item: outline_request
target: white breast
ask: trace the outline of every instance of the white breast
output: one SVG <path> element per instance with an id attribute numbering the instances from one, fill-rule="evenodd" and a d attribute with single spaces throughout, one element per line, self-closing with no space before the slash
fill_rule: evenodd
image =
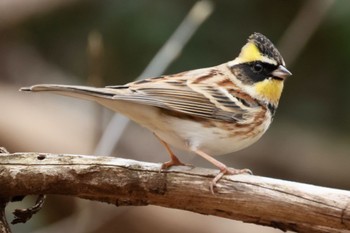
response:
<path id="1" fill-rule="evenodd" d="M 162 127 L 154 130 L 155 133 L 162 139 L 171 145 L 177 148 L 190 151 L 194 149 L 199 149 L 213 156 L 231 153 L 247 147 L 254 143 L 265 133 L 269 126 L 271 121 L 271 116 L 267 121 L 253 129 L 258 133 L 252 137 L 238 136 L 231 136 L 235 133 L 219 128 L 205 127 L 199 122 L 180 119 L 168 116 L 168 117 L 162 119 Z"/>

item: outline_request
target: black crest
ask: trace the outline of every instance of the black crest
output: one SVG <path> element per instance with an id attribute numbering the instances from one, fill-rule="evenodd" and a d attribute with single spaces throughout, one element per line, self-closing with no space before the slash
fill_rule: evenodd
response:
<path id="1" fill-rule="evenodd" d="M 284 62 L 282 57 L 277 49 L 271 41 L 266 37 L 260 33 L 256 33 L 255 31 L 255 33 L 251 35 L 248 39 L 248 41 L 253 42 L 258 48 L 262 54 L 275 60 L 280 64 L 284 65 Z"/>

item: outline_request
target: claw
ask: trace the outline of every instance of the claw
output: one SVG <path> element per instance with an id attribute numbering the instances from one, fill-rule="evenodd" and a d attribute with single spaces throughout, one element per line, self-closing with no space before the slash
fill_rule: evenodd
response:
<path id="1" fill-rule="evenodd" d="M 224 174 L 233 175 L 242 174 L 246 174 L 253 175 L 252 171 L 249 169 L 245 169 L 247 168 L 243 169 L 227 168 L 227 172 Z"/>
<path id="2" fill-rule="evenodd" d="M 185 166 L 187 165 L 183 163 L 176 157 L 172 157 L 171 160 L 166 162 L 162 164 L 161 169 L 162 170 L 167 169 L 173 166 Z"/>
<path id="3" fill-rule="evenodd" d="M 214 179 L 210 182 L 210 186 L 209 187 L 212 194 L 215 195 L 214 188 L 219 180 L 225 175 L 231 175 L 246 174 L 251 175 L 253 174 L 251 170 L 249 169 L 239 169 L 231 168 L 225 167 L 227 168 L 222 169 L 218 175 L 216 175 Z"/>

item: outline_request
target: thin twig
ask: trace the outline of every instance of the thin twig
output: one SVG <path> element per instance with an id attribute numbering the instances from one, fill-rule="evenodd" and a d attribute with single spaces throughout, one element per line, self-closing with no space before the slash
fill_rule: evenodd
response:
<path id="1" fill-rule="evenodd" d="M 15 211 L 13 213 L 15 217 L 11 223 L 13 224 L 24 223 L 31 219 L 33 215 L 40 211 L 42 208 L 46 198 L 46 195 L 45 195 L 39 194 L 41 195 L 38 195 L 35 205 L 32 206 L 32 207 L 24 209 L 15 209 Z"/>

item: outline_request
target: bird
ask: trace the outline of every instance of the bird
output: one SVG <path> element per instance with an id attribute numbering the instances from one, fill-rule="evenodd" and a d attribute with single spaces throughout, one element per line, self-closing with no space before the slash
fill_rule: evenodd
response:
<path id="1" fill-rule="evenodd" d="M 227 166 L 214 157 L 220 155 L 232 153 L 245 148 L 259 140 L 269 127 L 274 118 L 286 79 L 293 74 L 286 67 L 283 57 L 271 41 L 262 34 L 256 32 L 249 36 L 236 59 L 212 67 L 196 69 L 175 74 L 143 79 L 122 85 L 99 87 L 95 87 L 72 85 L 40 84 L 21 88 L 20 91 L 33 92 L 47 92 L 94 101 L 116 112 L 123 114 L 135 122 L 151 131 L 165 147 L 171 160 L 162 164 L 162 169 L 166 169 L 172 166 L 186 165 L 172 152 L 172 147 L 192 152 L 202 157 L 217 167 L 219 171 L 210 182 L 210 188 L 212 192 L 218 181 L 225 175 L 233 175 L 245 173 L 252 174 L 249 169 L 238 169 Z"/>

